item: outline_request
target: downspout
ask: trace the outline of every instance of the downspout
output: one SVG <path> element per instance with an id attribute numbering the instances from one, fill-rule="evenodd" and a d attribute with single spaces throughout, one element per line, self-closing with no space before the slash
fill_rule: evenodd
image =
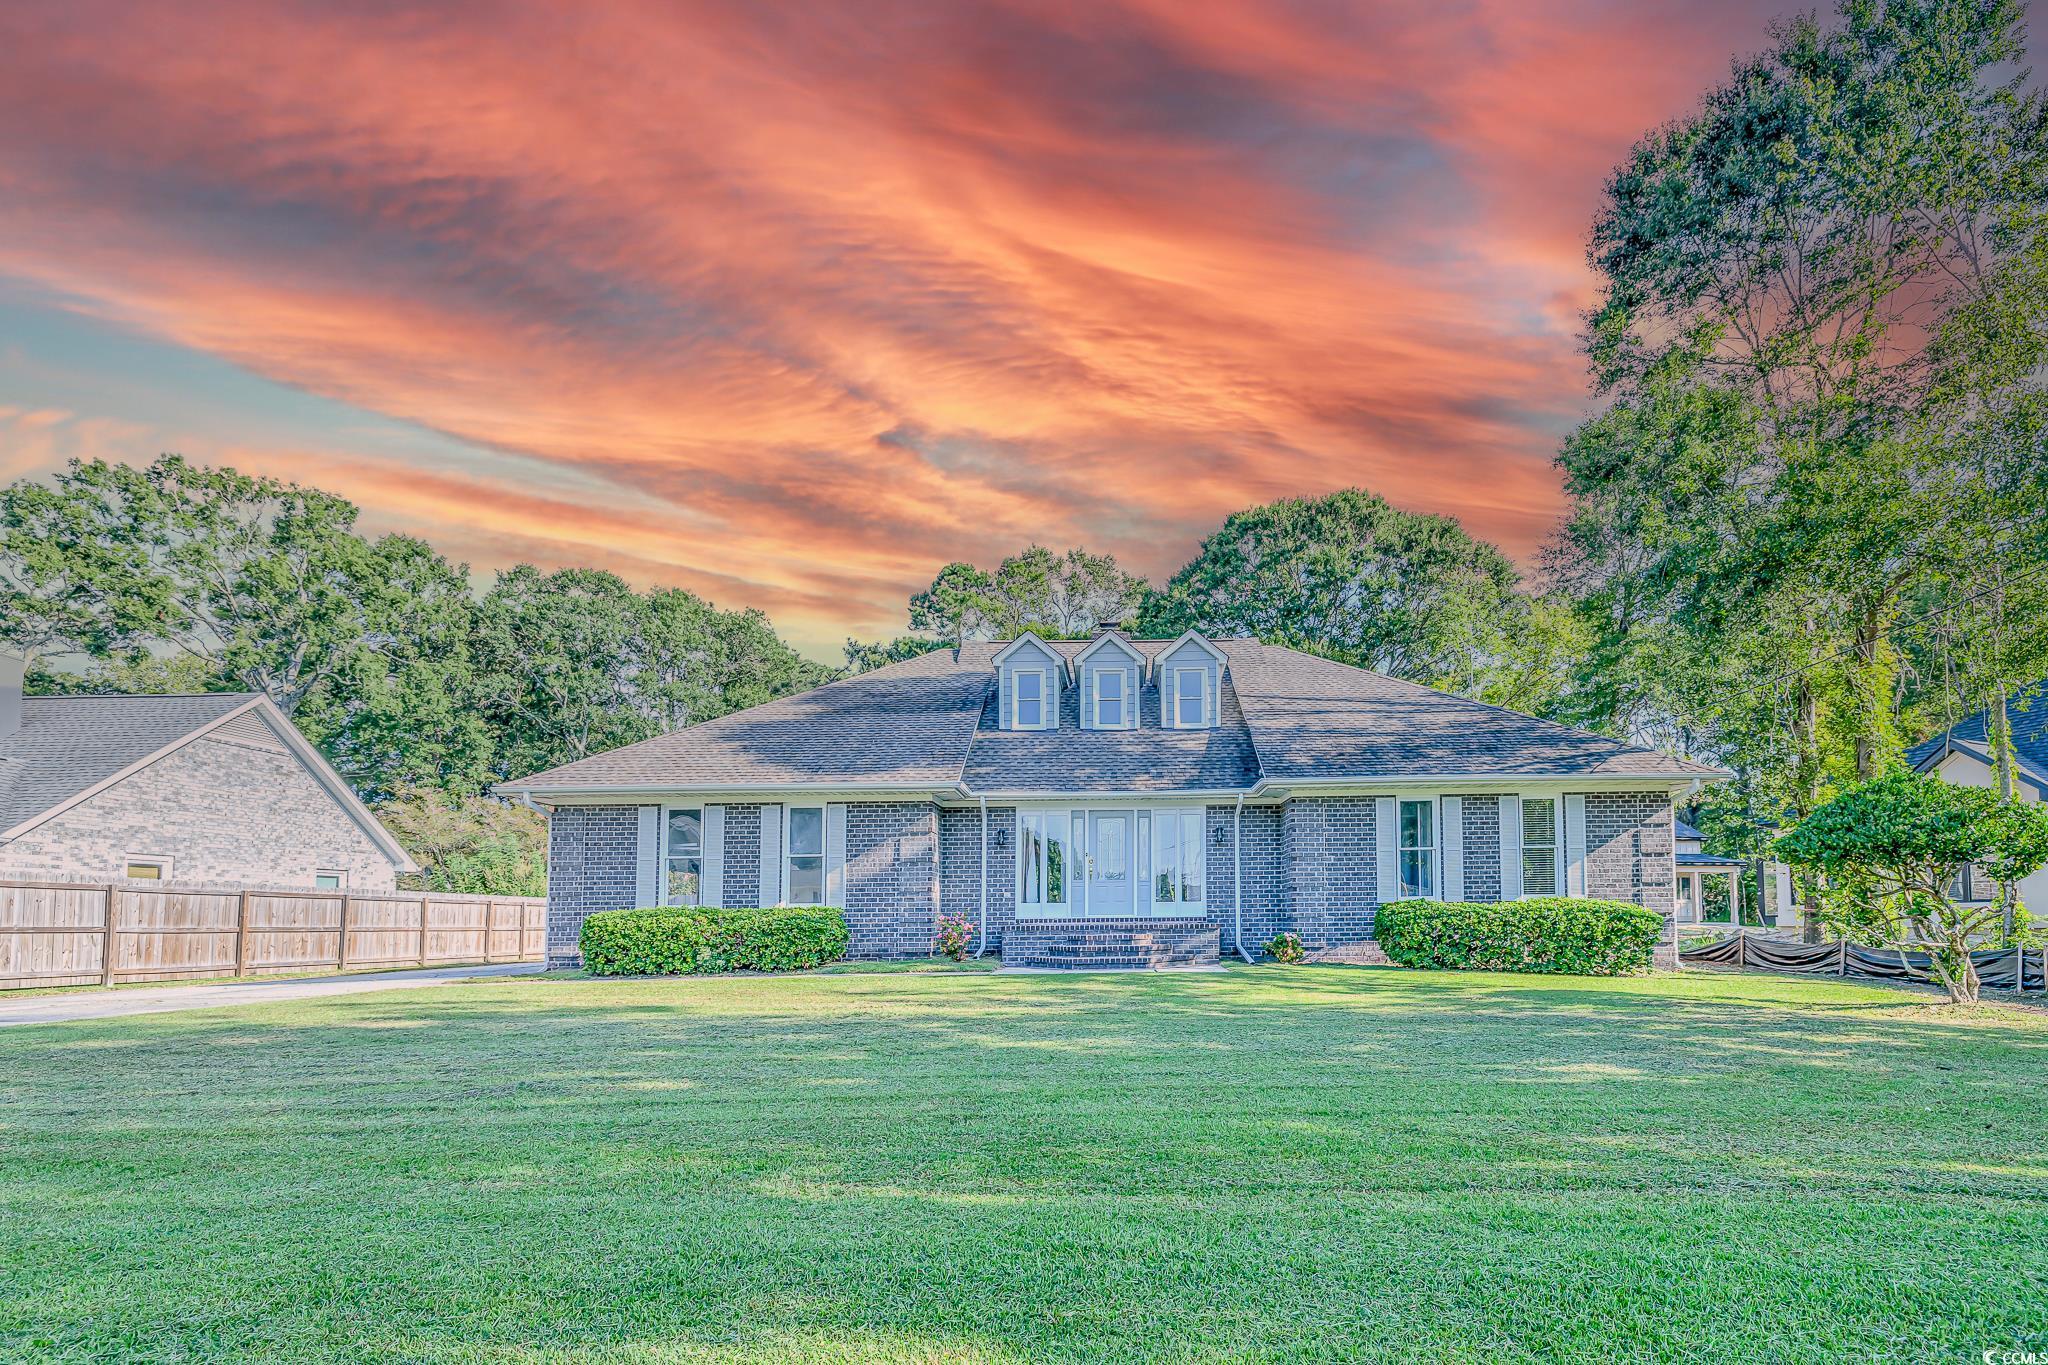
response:
<path id="1" fill-rule="evenodd" d="M 989 845 L 987 796 L 983 795 L 979 799 L 981 827 L 979 925 L 975 957 L 979 959 L 985 954 L 987 943 L 988 860 Z"/>
<path id="2" fill-rule="evenodd" d="M 1241 791 L 1237 796 L 1233 819 L 1233 893 L 1234 943 L 1238 955 L 1249 965 L 1253 960 L 1244 947 L 1242 936 L 1242 855 L 1241 842 L 1244 795 Z"/>

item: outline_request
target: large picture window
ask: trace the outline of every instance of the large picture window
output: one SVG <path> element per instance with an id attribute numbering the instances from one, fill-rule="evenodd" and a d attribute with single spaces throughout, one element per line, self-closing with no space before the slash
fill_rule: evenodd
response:
<path id="1" fill-rule="evenodd" d="M 701 883 L 703 848 L 702 809 L 669 809 L 666 814 L 663 852 L 664 858 L 662 904 L 674 906 L 695 906 L 701 904 Z"/>
<path id="2" fill-rule="evenodd" d="M 1066 812 L 1024 811 L 1019 815 L 1019 903 L 1027 905 L 1067 905 L 1071 842 L 1071 816 Z"/>
<path id="3" fill-rule="evenodd" d="M 1158 811 L 1153 821 L 1153 843 L 1152 874 L 1154 904 L 1202 904 L 1205 899 L 1206 846 L 1203 837 L 1204 812 L 1199 809 Z"/>
<path id="4" fill-rule="evenodd" d="M 1521 803 L 1522 817 L 1521 848 L 1523 894 L 1527 896 L 1552 896 L 1559 891 L 1556 797 L 1524 797 Z"/>
<path id="5" fill-rule="evenodd" d="M 825 815 L 824 808 L 796 806 L 789 809 L 788 846 L 788 869 L 786 902 L 795 905 L 822 905 L 825 898 Z"/>
<path id="6" fill-rule="evenodd" d="M 1430 898 L 1436 895 L 1435 878 L 1436 837 L 1435 802 L 1430 800 L 1404 801 L 1399 803 L 1399 874 L 1402 898 Z"/>

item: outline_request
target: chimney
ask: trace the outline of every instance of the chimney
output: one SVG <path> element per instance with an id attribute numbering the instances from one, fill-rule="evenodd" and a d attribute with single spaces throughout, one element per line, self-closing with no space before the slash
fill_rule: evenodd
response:
<path id="1" fill-rule="evenodd" d="M 26 663 L 23 657 L 9 653 L 0 653 L 0 739 L 11 737 L 22 727 L 23 693 Z"/>

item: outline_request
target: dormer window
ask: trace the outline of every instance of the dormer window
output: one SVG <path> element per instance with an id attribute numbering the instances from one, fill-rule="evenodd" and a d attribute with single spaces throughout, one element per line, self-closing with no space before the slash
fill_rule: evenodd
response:
<path id="1" fill-rule="evenodd" d="M 1045 672 L 1035 670 L 1019 670 L 1014 673 L 1012 690 L 1013 704 L 1012 727 L 1016 729 L 1044 729 L 1048 686 Z"/>
<path id="2" fill-rule="evenodd" d="M 1175 728 L 1201 728 L 1207 711 L 1206 692 L 1206 670 L 1195 668 L 1173 669 L 1171 693 Z"/>
<path id="3" fill-rule="evenodd" d="M 1173 729 L 1208 729 L 1218 725 L 1220 685 L 1227 659 L 1223 652 L 1192 631 L 1158 654 L 1158 669 L 1161 725 Z"/>
<path id="4" fill-rule="evenodd" d="M 1110 729 L 1125 728 L 1127 721 L 1129 698 L 1125 695 L 1127 674 L 1119 669 L 1098 669 L 1093 672 L 1094 688 L 1095 722 L 1098 728 Z"/>

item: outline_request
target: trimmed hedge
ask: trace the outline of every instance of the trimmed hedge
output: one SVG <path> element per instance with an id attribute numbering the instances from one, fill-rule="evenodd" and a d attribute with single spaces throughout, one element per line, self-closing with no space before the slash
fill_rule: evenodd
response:
<path id="1" fill-rule="evenodd" d="M 844 957 L 850 937 L 843 912 L 833 907 L 788 906 L 764 908 L 653 908 L 600 912 L 585 919 L 579 940 L 585 970 L 595 975 L 646 975 L 695 974 L 741 971 L 787 971 L 814 968 Z"/>
<path id="2" fill-rule="evenodd" d="M 1608 975 L 1647 969 L 1663 926 L 1660 914 L 1631 903 L 1582 898 L 1543 897 L 1496 903 L 1455 903 L 1421 900 L 1393 902 L 1379 907 L 1375 930 L 1377 940 L 1391 961 L 1413 967 L 1541 973 Z"/>

